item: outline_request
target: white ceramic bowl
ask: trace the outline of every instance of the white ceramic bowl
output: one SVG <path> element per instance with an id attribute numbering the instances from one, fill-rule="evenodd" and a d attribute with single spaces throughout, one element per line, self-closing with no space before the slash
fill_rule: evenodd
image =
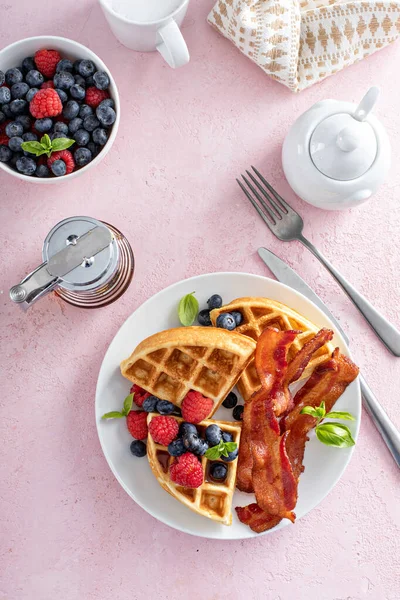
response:
<path id="1" fill-rule="evenodd" d="M 59 177 L 42 178 L 24 175 L 8 166 L 6 163 L 0 162 L 0 168 L 7 173 L 20 179 L 34 183 L 43 184 L 53 184 L 70 180 L 85 173 L 91 168 L 97 165 L 103 159 L 110 149 L 115 139 L 118 129 L 120 118 L 120 104 L 118 91 L 114 80 L 109 70 L 102 60 L 93 52 L 88 48 L 73 40 L 68 39 L 56 36 L 39 36 L 21 40 L 6 47 L 0 51 L 0 68 L 4 73 L 8 68 L 18 67 L 24 58 L 29 56 L 33 56 L 37 50 L 42 48 L 58 50 L 63 58 L 68 58 L 72 60 L 81 59 L 89 59 L 93 61 L 100 70 L 106 71 L 110 79 L 109 91 L 111 96 L 115 103 L 116 116 L 116 120 L 112 127 L 108 140 L 99 154 L 87 165 L 77 170 L 70 174 Z"/>

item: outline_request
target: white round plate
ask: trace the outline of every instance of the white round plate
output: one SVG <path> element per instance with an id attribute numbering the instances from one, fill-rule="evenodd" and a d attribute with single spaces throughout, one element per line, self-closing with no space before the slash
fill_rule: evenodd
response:
<path id="1" fill-rule="evenodd" d="M 248 296 L 266 297 L 285 303 L 321 327 L 329 327 L 335 331 L 334 342 L 345 354 L 349 355 L 347 347 L 331 322 L 316 306 L 299 293 L 276 281 L 259 276 L 241 273 L 215 273 L 194 277 L 174 284 L 149 299 L 132 314 L 121 327 L 109 347 L 102 364 L 97 385 L 95 410 L 98 433 L 104 454 L 114 475 L 125 490 L 135 501 L 150 514 L 164 523 L 187 533 L 208 538 L 227 539 L 243 539 L 260 535 L 253 532 L 239 521 L 233 509 L 233 525 L 227 526 L 214 522 L 191 511 L 161 488 L 153 474 L 146 458 L 139 459 L 131 455 L 129 446 L 132 439 L 126 427 L 125 419 L 102 421 L 101 416 L 108 411 L 120 410 L 124 399 L 129 393 L 130 383 L 121 376 L 119 365 L 143 339 L 159 331 L 180 325 L 177 314 L 178 303 L 182 296 L 195 291 L 201 307 L 206 307 L 206 301 L 214 293 L 221 294 L 225 305 L 237 297 Z M 351 457 L 354 448 L 339 449 L 322 445 L 312 432 L 306 447 L 304 463 L 305 471 L 300 478 L 298 502 L 295 511 L 298 519 L 310 511 L 329 493 L 343 473 Z M 361 398 L 358 381 L 354 381 L 335 405 L 335 409 L 349 411 L 357 418 L 350 424 L 355 440 L 358 435 L 361 412 Z M 243 506 L 254 501 L 254 495 L 235 491 L 233 506 Z M 221 407 L 215 415 L 215 419 L 232 420 L 232 411 Z M 283 520 L 272 532 L 288 525 L 289 521 Z"/>

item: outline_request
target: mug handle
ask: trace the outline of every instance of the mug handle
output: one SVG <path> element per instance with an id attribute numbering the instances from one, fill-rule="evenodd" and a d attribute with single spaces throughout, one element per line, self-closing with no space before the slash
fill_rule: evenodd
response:
<path id="1" fill-rule="evenodd" d="M 190 56 L 186 43 L 180 30 L 177 24 L 173 19 L 171 21 L 156 31 L 158 40 L 156 48 L 170 67 L 175 68 L 181 67 L 189 62 Z"/>

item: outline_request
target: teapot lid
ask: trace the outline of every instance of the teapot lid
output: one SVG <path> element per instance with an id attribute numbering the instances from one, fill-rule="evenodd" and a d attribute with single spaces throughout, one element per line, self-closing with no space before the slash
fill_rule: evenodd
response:
<path id="1" fill-rule="evenodd" d="M 372 87 L 364 97 L 354 113 L 337 113 L 326 118 L 318 125 L 311 136 L 310 145 L 310 152 L 312 161 L 319 171 L 328 177 L 336 180 L 345 181 L 355 179 L 363 175 L 370 169 L 376 158 L 378 147 L 377 137 L 374 129 L 366 119 L 377 101 L 379 94 L 379 88 Z"/>

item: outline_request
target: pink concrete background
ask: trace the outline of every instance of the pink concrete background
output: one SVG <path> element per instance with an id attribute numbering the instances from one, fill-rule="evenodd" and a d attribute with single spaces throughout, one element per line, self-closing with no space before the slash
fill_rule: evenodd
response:
<path id="1" fill-rule="evenodd" d="M 121 129 L 112 150 L 99 167 L 80 179 L 53 187 L 25 184 L 0 173 L 2 353 L 1 416 L 2 442 L 0 508 L 0 600 L 87 600 L 200 598 L 207 600 L 252 598 L 258 600 L 399 600 L 399 472 L 368 417 L 364 415 L 357 449 L 347 472 L 330 496 L 304 519 L 278 533 L 245 542 L 222 543 L 189 537 L 157 522 L 133 502 L 114 479 L 101 452 L 95 428 L 93 405 L 97 375 L 105 350 L 122 322 L 149 296 L 173 282 L 197 274 L 221 270 L 243 271 L 268 275 L 255 250 L 265 244 L 292 264 L 326 301 L 350 335 L 353 351 L 368 381 L 398 427 L 400 360 L 390 356 L 316 259 L 296 243 L 284 245 L 273 238 L 243 198 L 234 178 L 252 163 L 258 166 L 305 217 L 307 235 L 357 287 L 398 326 L 399 321 L 400 181 L 399 42 L 297 96 L 272 81 L 204 22 L 214 0 L 192 0 L 183 28 L 192 57 L 189 66 L 174 72 L 156 54 L 142 55 L 127 50 L 114 39 L 96 1 L 0 0 L 0 47 L 27 36 L 53 34 L 73 38 L 99 53 L 114 74 L 122 99 Z M 314 102 L 328 97 L 357 101 L 371 83 L 383 87 L 377 114 L 387 128 L 393 144 L 393 167 L 386 183 L 371 201 L 351 211 L 330 213 L 311 208 L 294 196 L 283 177 L 279 153 L 283 138 L 293 120 Z M 133 286 L 115 305 L 93 312 L 75 309 L 49 296 L 25 314 L 8 301 L 8 288 L 39 263 L 42 239 L 56 222 L 74 214 L 88 214 L 115 224 L 130 238 L 138 262 Z"/>

